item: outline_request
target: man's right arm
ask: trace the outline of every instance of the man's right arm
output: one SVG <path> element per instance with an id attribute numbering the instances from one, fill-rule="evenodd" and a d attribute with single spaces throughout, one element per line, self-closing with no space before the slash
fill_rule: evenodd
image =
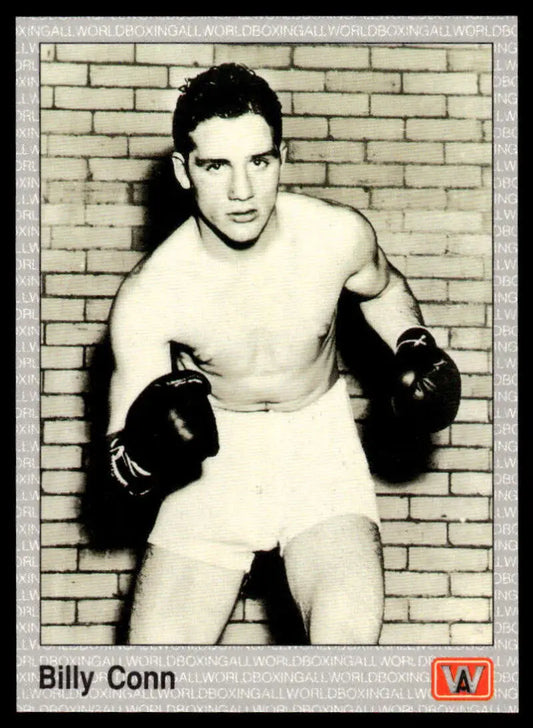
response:
<path id="1" fill-rule="evenodd" d="M 171 372 L 169 339 L 164 306 L 161 297 L 163 286 L 156 286 L 154 291 L 134 278 L 127 281 L 116 300 L 112 313 L 110 331 L 115 364 L 110 393 L 110 417 L 107 436 L 110 474 L 115 483 L 133 496 L 143 495 L 157 488 L 162 494 L 180 487 L 198 476 L 201 462 L 218 451 L 218 440 L 215 420 L 208 397 L 210 390 L 209 382 L 200 372 L 192 371 Z"/>
<path id="2" fill-rule="evenodd" d="M 160 320 L 150 298 L 150 292 L 146 291 L 141 278 L 134 274 L 131 278 L 126 279 L 115 299 L 110 318 L 110 337 L 115 369 L 111 377 L 109 399 L 109 420 L 107 430 L 108 471 L 113 482 L 131 494 L 139 495 L 152 491 L 155 483 L 152 471 L 147 468 L 147 463 L 143 463 L 142 450 L 143 432 L 132 432 L 132 426 L 127 427 L 128 416 L 132 406 L 146 388 L 154 381 L 168 373 L 170 369 L 170 356 L 169 345 L 162 332 Z M 130 444 L 133 434 L 138 446 Z"/>
<path id="3" fill-rule="evenodd" d="M 134 279 L 126 281 L 117 296 L 111 313 L 110 326 L 110 337 L 115 366 L 111 379 L 109 409 L 110 413 L 108 433 L 114 433 L 124 428 L 128 411 L 135 399 L 149 383 L 170 372 L 170 357 L 169 340 L 165 334 L 160 313 L 153 306 L 141 283 Z"/>

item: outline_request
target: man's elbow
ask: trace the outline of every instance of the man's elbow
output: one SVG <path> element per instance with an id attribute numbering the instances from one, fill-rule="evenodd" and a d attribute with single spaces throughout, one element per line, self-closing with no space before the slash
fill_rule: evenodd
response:
<path id="1" fill-rule="evenodd" d="M 379 267 L 373 282 L 373 289 L 368 291 L 368 295 L 364 297 L 367 300 L 371 300 L 384 298 L 400 284 L 400 280 L 394 275 L 394 270 L 385 258 Z"/>
<path id="2" fill-rule="evenodd" d="M 388 261 L 387 261 L 385 274 L 386 282 L 379 294 L 380 297 L 385 296 L 389 293 L 403 292 L 402 293 L 408 292 L 412 295 L 405 276 L 394 266 Z"/>

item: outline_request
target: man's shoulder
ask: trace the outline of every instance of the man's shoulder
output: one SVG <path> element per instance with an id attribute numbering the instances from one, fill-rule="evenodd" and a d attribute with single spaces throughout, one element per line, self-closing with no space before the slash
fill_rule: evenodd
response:
<path id="1" fill-rule="evenodd" d="M 193 259 L 194 232 L 190 220 L 187 220 L 161 243 L 150 253 L 146 254 L 129 273 L 124 280 L 123 286 L 126 290 L 145 289 L 152 286 L 162 285 L 166 280 L 171 278 L 171 274 L 178 274 L 180 269 Z"/>
<path id="2" fill-rule="evenodd" d="M 349 235 L 366 232 L 372 230 L 371 224 L 363 214 L 352 206 L 332 200 L 316 197 L 305 194 L 285 192 L 280 194 L 280 207 L 295 224 L 301 224 L 314 229 L 325 229 L 338 228 L 345 231 Z"/>
<path id="3" fill-rule="evenodd" d="M 327 247 L 342 259 L 348 260 L 350 265 L 361 265 L 374 254 L 376 243 L 376 236 L 372 225 L 362 213 L 351 206 L 332 201 L 301 194 L 285 193 L 282 198 L 282 205 L 286 212 L 285 217 L 294 230 L 300 233 L 306 240 L 319 241 L 329 240 L 331 244 Z"/>
<path id="4" fill-rule="evenodd" d="M 187 220 L 152 252 L 144 256 L 128 274 L 124 279 L 117 293 L 114 304 L 114 312 L 142 311 L 143 316 L 160 315 L 162 310 L 169 305 L 167 295 L 171 288 L 174 294 L 180 290 L 180 280 L 186 281 L 191 279 L 190 267 L 193 263 L 194 257 L 192 253 L 193 243 L 193 233 Z"/>

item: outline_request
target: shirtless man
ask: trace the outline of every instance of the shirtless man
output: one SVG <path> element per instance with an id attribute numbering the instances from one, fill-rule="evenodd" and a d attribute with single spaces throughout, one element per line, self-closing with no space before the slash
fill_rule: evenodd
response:
<path id="1" fill-rule="evenodd" d="M 111 336 L 116 365 L 111 384 L 109 435 L 115 480 L 140 498 L 150 486 L 163 447 L 170 451 L 165 463 L 180 471 L 179 445 L 200 441 L 201 476 L 182 489 L 169 486 L 151 534 L 138 581 L 131 618 L 129 640 L 133 644 L 215 644 L 221 636 L 255 552 L 280 547 L 292 592 L 312 644 L 376 644 L 380 633 L 384 598 L 379 523 L 373 484 L 353 420 L 346 386 L 336 367 L 335 324 L 337 302 L 344 287 L 360 296 L 363 315 L 392 349 L 406 342 L 406 351 L 429 350 L 436 361 L 448 363 L 423 326 L 421 313 L 403 277 L 389 264 L 368 221 L 355 210 L 301 195 L 278 192 L 280 173 L 287 152 L 281 137 L 281 113 L 278 99 L 265 82 L 246 68 L 224 63 L 189 81 L 178 102 L 174 118 L 174 171 L 179 184 L 192 192 L 196 212 L 130 274 L 117 295 L 111 318 Z M 169 405 L 155 463 L 146 453 L 167 398 L 205 383 L 199 398 Z M 173 381 L 169 351 L 172 342 L 180 348 L 181 381 Z M 424 399 L 422 376 L 414 389 L 410 399 Z M 191 400 L 205 416 L 198 425 Z M 410 372 L 404 385 L 410 388 L 416 375 Z M 174 436 L 179 446 L 168 445 Z"/>

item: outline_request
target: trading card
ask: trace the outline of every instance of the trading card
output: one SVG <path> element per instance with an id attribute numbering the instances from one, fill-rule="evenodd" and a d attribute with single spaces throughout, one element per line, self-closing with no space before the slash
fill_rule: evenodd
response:
<path id="1" fill-rule="evenodd" d="M 516 16 L 92 17 L 17 17 L 16 26 L 16 414 L 17 712 L 295 713 L 518 712 L 518 701 L 517 202 L 518 20 Z"/>

